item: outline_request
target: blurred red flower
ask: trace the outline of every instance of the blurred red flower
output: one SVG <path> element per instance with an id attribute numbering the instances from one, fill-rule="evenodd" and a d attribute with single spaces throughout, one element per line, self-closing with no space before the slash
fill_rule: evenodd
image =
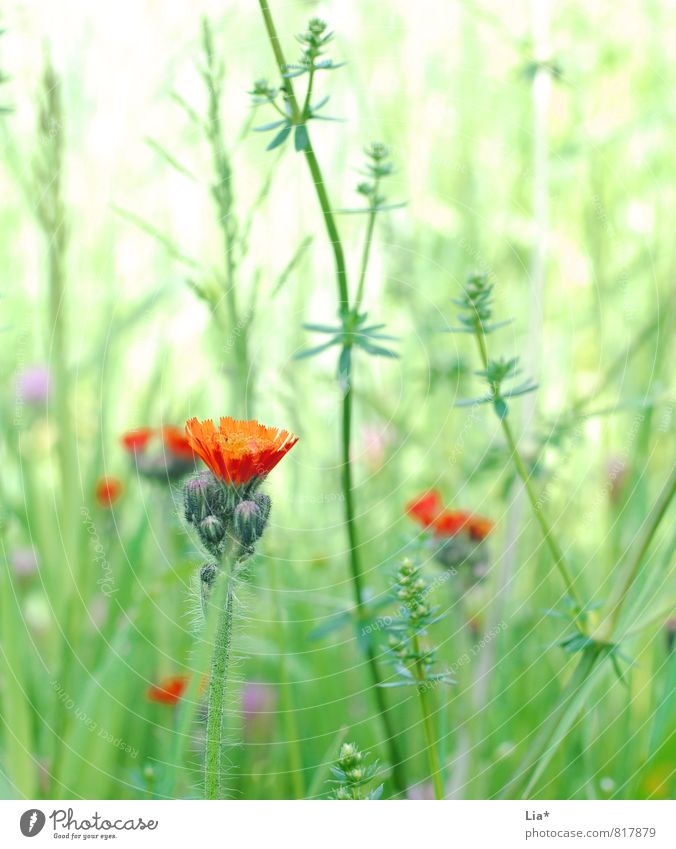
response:
<path id="1" fill-rule="evenodd" d="M 111 476 L 104 476 L 98 479 L 95 488 L 95 498 L 99 505 L 103 507 L 111 507 L 119 498 L 123 491 L 123 486 L 120 480 Z"/>
<path id="2" fill-rule="evenodd" d="M 121 440 L 122 444 L 129 452 L 134 454 L 144 451 L 154 432 L 153 428 L 141 427 L 128 432 L 122 435 Z"/>
<path id="3" fill-rule="evenodd" d="M 468 527 L 469 533 L 471 538 L 477 541 L 481 541 L 486 538 L 493 528 L 494 524 L 491 520 L 479 517 L 469 517 Z"/>
<path id="4" fill-rule="evenodd" d="M 188 461 L 193 461 L 197 456 L 191 445 L 187 435 L 185 429 L 172 425 L 168 425 L 162 428 L 162 435 L 165 447 L 171 454 L 180 459 Z"/>
<path id="5" fill-rule="evenodd" d="M 163 704 L 176 705 L 184 693 L 188 683 L 188 676 L 180 675 L 175 675 L 164 678 L 157 684 L 150 686 L 147 691 L 147 699 L 150 701 Z"/>
<path id="6" fill-rule="evenodd" d="M 407 504 L 406 511 L 413 519 L 426 528 L 432 526 L 437 518 L 443 512 L 443 507 L 441 495 L 438 490 L 430 490 L 416 498 Z"/>
<path id="7" fill-rule="evenodd" d="M 494 526 L 494 522 L 482 517 L 476 517 L 465 511 L 444 509 L 440 492 L 435 489 L 421 494 L 406 505 L 407 514 L 426 529 L 432 529 L 437 536 L 444 537 L 454 536 L 462 532 L 467 532 L 474 541 L 482 541 L 490 532 Z"/>
<path id="8" fill-rule="evenodd" d="M 463 511 L 458 511 L 444 510 L 435 520 L 433 524 L 434 533 L 438 536 L 453 536 L 464 530 L 470 521 L 470 515 Z"/>

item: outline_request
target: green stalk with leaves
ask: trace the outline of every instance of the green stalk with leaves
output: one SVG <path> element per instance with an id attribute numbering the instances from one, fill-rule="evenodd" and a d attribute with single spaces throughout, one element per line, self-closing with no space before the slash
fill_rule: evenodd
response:
<path id="1" fill-rule="evenodd" d="M 377 800 L 381 798 L 383 791 L 383 784 L 378 785 L 374 790 L 369 790 L 368 787 L 378 774 L 378 762 L 371 764 L 366 763 L 368 756 L 364 753 L 353 743 L 345 743 L 341 746 L 337 762 L 330 768 L 334 778 L 332 782 L 335 786 L 332 797 L 337 800 Z"/>
<path id="2" fill-rule="evenodd" d="M 333 35 L 322 20 L 311 19 L 306 32 L 297 37 L 303 49 L 299 64 L 287 64 L 267 0 L 258 0 L 281 80 L 281 89 L 270 86 L 266 80 L 256 81 L 252 93 L 256 106 L 268 105 L 278 113 L 278 120 L 255 129 L 264 132 L 276 131 L 268 150 L 279 148 L 293 135 L 295 151 L 303 153 L 311 176 L 334 259 L 339 325 L 306 324 L 305 329 L 330 336 L 328 341 L 300 353 L 297 358 L 312 356 L 332 347 L 339 347 L 338 380 L 342 391 L 341 406 L 342 486 L 345 509 L 345 522 L 349 548 L 349 559 L 358 626 L 362 625 L 367 617 L 360 549 L 355 513 L 351 449 L 353 405 L 353 352 L 356 347 L 374 356 L 397 357 L 391 350 L 379 343 L 392 338 L 382 333 L 383 324 L 367 325 L 367 313 L 360 313 L 376 216 L 387 207 L 379 193 L 380 180 L 392 171 L 383 145 L 374 145 L 367 151 L 369 183 L 360 184 L 359 192 L 368 199 L 366 237 L 361 259 L 358 287 L 353 300 L 350 294 L 345 252 L 322 172 L 308 130 L 308 123 L 313 120 L 332 120 L 320 113 L 329 98 L 313 103 L 312 99 L 317 73 L 332 70 L 340 66 L 322 56 Z M 404 792 L 406 785 L 390 710 L 380 689 L 381 678 L 374 649 L 370 641 L 365 646 L 375 696 L 389 749 L 394 782 L 399 792 Z M 301 104 L 294 87 L 293 80 L 304 75 L 308 77 L 306 92 Z"/>
<path id="3" fill-rule="evenodd" d="M 580 653 L 580 660 L 556 707 L 542 727 L 524 761 L 502 794 L 511 795 L 525 776 L 529 776 L 524 789 L 524 797 L 530 794 L 579 714 L 609 660 L 618 677 L 622 677 L 620 662 L 630 660 L 620 648 L 624 633 L 617 627 L 647 557 L 656 533 L 670 506 L 676 492 L 676 470 L 672 472 L 646 521 L 642 535 L 616 569 L 617 580 L 600 614 L 583 600 L 574 577 L 535 492 L 530 474 L 519 451 L 508 420 L 508 400 L 535 391 L 536 385 L 530 380 L 505 389 L 504 382 L 518 375 L 518 358 L 494 360 L 489 357 L 486 336 L 510 322 L 493 322 L 492 285 L 484 274 L 469 277 L 462 297 L 453 302 L 463 310 L 458 316 L 461 326 L 450 331 L 471 334 L 476 340 L 483 369 L 476 372 L 488 385 L 488 392 L 481 397 L 457 402 L 458 408 L 490 403 L 498 417 L 516 470 L 523 483 L 533 512 L 553 561 L 563 580 L 567 593 L 564 617 L 570 619 L 573 630 L 558 643 L 568 653 Z"/>
<path id="4" fill-rule="evenodd" d="M 429 771 L 436 799 L 444 799 L 443 767 L 440 763 L 438 737 L 435 722 L 435 712 L 432 704 L 435 690 L 441 685 L 449 685 L 456 682 L 448 672 L 433 672 L 436 661 L 435 650 L 422 643 L 431 624 L 439 620 L 437 608 L 431 606 L 428 597 L 430 590 L 422 575 L 422 566 L 407 558 L 400 567 L 395 578 L 394 595 L 399 604 L 400 616 L 391 624 L 388 648 L 393 658 L 397 676 L 396 680 L 383 686 L 415 686 L 419 698 Z"/>

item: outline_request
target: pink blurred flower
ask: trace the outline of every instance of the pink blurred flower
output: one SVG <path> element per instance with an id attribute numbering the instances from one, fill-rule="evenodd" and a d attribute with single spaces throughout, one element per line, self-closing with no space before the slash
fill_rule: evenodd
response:
<path id="1" fill-rule="evenodd" d="M 255 681 L 245 683 L 242 692 L 242 700 L 241 705 L 245 732 L 249 732 L 266 725 L 271 721 L 277 704 L 277 692 L 273 685 Z"/>
<path id="2" fill-rule="evenodd" d="M 415 784 L 407 789 L 406 796 L 409 800 L 434 800 L 435 796 L 433 784 L 430 782 Z"/>
<path id="3" fill-rule="evenodd" d="M 46 402 L 49 396 L 51 384 L 49 369 L 43 365 L 35 365 L 26 368 L 17 373 L 16 378 L 16 390 L 17 398 L 24 403 L 36 406 L 40 406 Z"/>
<path id="4" fill-rule="evenodd" d="M 25 578 L 30 577 L 36 573 L 38 569 L 38 563 L 36 551 L 31 547 L 25 547 L 16 549 L 10 553 L 10 563 L 13 570 L 16 575 L 21 578 Z"/>
<path id="5" fill-rule="evenodd" d="M 381 468 L 386 458 L 388 450 L 394 442 L 394 435 L 390 427 L 386 425 L 380 427 L 368 424 L 363 426 L 361 433 L 362 451 L 362 455 L 365 463 L 372 471 L 376 471 Z"/>

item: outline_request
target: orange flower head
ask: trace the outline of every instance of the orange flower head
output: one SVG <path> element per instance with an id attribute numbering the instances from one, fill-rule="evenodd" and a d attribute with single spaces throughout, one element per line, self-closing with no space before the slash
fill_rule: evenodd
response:
<path id="1" fill-rule="evenodd" d="M 444 510 L 435 520 L 433 524 L 434 533 L 438 536 L 454 536 L 465 529 L 471 517 L 465 511 L 460 511 Z"/>
<path id="2" fill-rule="evenodd" d="M 407 514 L 425 528 L 431 527 L 443 510 L 441 495 L 438 490 L 430 490 L 416 498 L 407 504 L 406 509 Z"/>
<path id="3" fill-rule="evenodd" d="M 494 527 L 494 523 L 488 519 L 479 517 L 470 517 L 468 524 L 468 530 L 471 538 L 476 541 L 481 541 L 485 539 Z"/>
<path id="4" fill-rule="evenodd" d="M 187 438 L 192 449 L 206 464 L 215 476 L 226 484 L 236 487 L 246 487 L 250 484 L 256 485 L 272 470 L 298 441 L 298 437 L 283 430 L 264 426 L 255 421 L 237 421 L 228 416 L 220 419 L 218 430 L 212 420 L 200 421 L 194 417 L 186 423 Z"/>
<path id="5" fill-rule="evenodd" d="M 122 444 L 129 453 L 134 454 L 143 452 L 146 448 L 154 432 L 152 428 L 142 427 L 129 431 L 122 435 L 121 440 Z"/>
<path id="6" fill-rule="evenodd" d="M 163 679 L 159 684 L 151 685 L 147 691 L 147 697 L 149 701 L 175 706 L 184 693 L 188 683 L 188 676 L 180 675 L 174 675 Z"/>
<path id="7" fill-rule="evenodd" d="M 173 425 L 167 425 L 162 430 L 162 435 L 165 447 L 168 452 L 176 458 L 185 461 L 190 462 L 195 460 L 195 452 L 191 446 L 190 442 L 184 429 Z"/>
<path id="8" fill-rule="evenodd" d="M 118 500 L 121 495 L 123 490 L 123 486 L 120 480 L 111 476 L 102 476 L 97 482 L 95 488 L 95 498 L 99 505 L 103 507 L 111 507 Z"/>

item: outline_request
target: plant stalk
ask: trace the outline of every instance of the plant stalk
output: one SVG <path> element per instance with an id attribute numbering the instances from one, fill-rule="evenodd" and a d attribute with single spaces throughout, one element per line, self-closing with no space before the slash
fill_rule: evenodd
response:
<path id="1" fill-rule="evenodd" d="M 216 598 L 217 610 L 213 612 L 217 617 L 217 623 L 212 656 L 207 709 L 207 717 L 205 747 L 205 798 L 211 800 L 223 798 L 222 783 L 222 758 L 226 684 L 231 650 L 233 610 L 233 577 L 230 573 L 220 577 Z"/>
<path id="2" fill-rule="evenodd" d="M 541 529 L 543 537 L 566 587 L 567 592 L 574 603 L 578 612 L 582 611 L 584 607 L 583 601 L 575 586 L 575 581 L 570 572 L 563 553 L 542 510 L 533 488 L 529 473 L 523 461 L 507 418 L 500 419 L 503 432 L 507 441 L 516 470 L 523 484 L 534 515 Z M 476 336 L 480 354 L 484 369 L 488 369 L 488 356 L 485 336 L 482 331 L 477 331 Z"/>
<path id="3" fill-rule="evenodd" d="M 600 642 L 606 642 L 612 639 L 617 623 L 628 593 L 636 578 L 638 572 L 655 534 L 676 492 L 676 469 L 674 469 L 664 486 L 656 503 L 648 519 L 648 523 L 639 542 L 635 553 L 629 561 L 616 582 L 612 593 L 607 603 L 607 611 L 603 617 L 602 621 L 594 635 Z"/>
<path id="4" fill-rule="evenodd" d="M 277 623 L 278 637 L 280 647 L 279 666 L 278 673 L 281 705 L 286 736 L 290 754 L 291 782 L 295 799 L 304 799 L 304 780 L 298 735 L 298 731 L 295 719 L 295 707 L 291 685 L 288 679 L 286 657 L 286 648 L 288 640 L 288 630 L 284 611 L 280 602 L 277 569 L 277 564 L 272 564 L 271 568 L 272 584 Z"/>
<path id="5" fill-rule="evenodd" d="M 342 485 L 345 508 L 345 518 L 350 554 L 350 566 L 359 627 L 363 623 L 366 613 L 353 498 L 353 489 L 350 453 L 352 408 L 351 364 L 345 375 L 346 386 L 342 400 Z M 341 239 L 326 188 L 322 172 L 308 133 L 304 153 L 315 189 L 328 237 L 333 251 L 340 317 L 345 321 L 351 313 L 345 256 Z M 366 652 L 377 704 L 384 730 L 391 760 L 393 781 L 399 793 L 405 793 L 406 784 L 393 726 L 381 683 L 381 679 L 374 650 L 369 642 Z M 304 116 L 297 99 L 291 79 L 285 76 L 287 65 L 267 0 L 258 0 L 267 33 L 275 58 L 291 113 L 292 122 L 297 125 L 303 122 Z"/>
<path id="6" fill-rule="evenodd" d="M 244 412 L 250 369 L 248 349 L 248 320 L 240 318 L 237 300 L 236 283 L 236 264 L 235 257 L 236 225 L 234 221 L 232 178 L 232 169 L 225 145 L 220 106 L 221 88 L 220 72 L 216 65 L 209 19 L 203 18 L 202 25 L 203 44 L 206 61 L 206 68 L 203 75 L 208 95 L 208 111 L 206 134 L 211 146 L 215 181 L 211 191 L 218 214 L 218 223 L 223 237 L 224 285 L 224 297 L 227 315 L 227 329 L 231 336 L 229 347 L 234 350 L 236 374 L 236 396 L 233 404 L 238 411 Z M 221 310 L 218 302 L 212 306 L 217 315 Z"/>
<path id="7" fill-rule="evenodd" d="M 421 658 L 421 650 L 418 636 L 416 633 L 412 639 L 412 649 L 416 656 L 415 671 L 416 677 L 419 683 L 417 687 L 421 707 L 428 762 L 436 800 L 444 800 L 444 791 L 441 767 L 438 755 L 436 735 L 428 698 L 429 694 L 424 668 Z"/>

